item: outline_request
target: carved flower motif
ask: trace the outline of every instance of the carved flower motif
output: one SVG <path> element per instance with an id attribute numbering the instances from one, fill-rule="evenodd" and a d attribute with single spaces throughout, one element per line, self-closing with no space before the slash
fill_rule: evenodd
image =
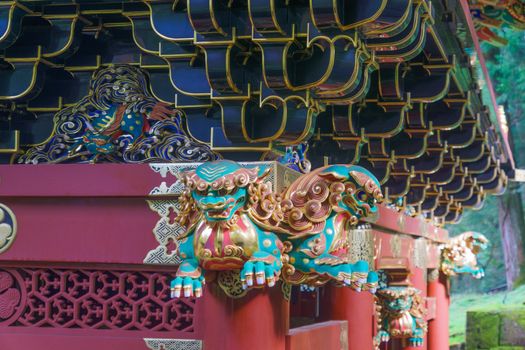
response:
<path id="1" fill-rule="evenodd" d="M 20 291 L 13 286 L 14 282 L 13 277 L 9 273 L 4 271 L 0 271 L 0 321 L 5 320 L 12 316 L 15 312 L 18 305 L 19 305 L 21 296 Z"/>
<path id="2" fill-rule="evenodd" d="M 3 247 L 7 242 L 8 237 L 10 236 L 12 232 L 12 228 L 10 225 L 3 223 L 1 224 L 0 225 L 0 247 Z"/>
<path id="3" fill-rule="evenodd" d="M 12 218 L 9 217 L 9 213 L 6 217 L 6 212 L 4 209 L 0 208 L 0 250 L 2 250 L 2 248 L 6 247 L 13 238 L 13 233 Z"/>

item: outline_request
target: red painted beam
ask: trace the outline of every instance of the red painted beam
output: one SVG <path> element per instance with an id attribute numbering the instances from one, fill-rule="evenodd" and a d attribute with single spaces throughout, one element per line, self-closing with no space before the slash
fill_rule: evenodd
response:
<path id="1" fill-rule="evenodd" d="M 0 261 L 32 261 L 141 264 L 147 252 L 157 246 L 152 231 L 160 217 L 150 209 L 145 199 L 151 199 L 150 191 L 164 182 L 169 186 L 177 180 L 171 174 L 164 178 L 147 164 L 134 165 L 108 164 L 92 165 L 80 164 L 76 165 L 40 165 L 0 166 L 0 202 L 8 206 L 15 213 L 18 223 L 17 236 L 10 248 L 0 255 Z M 446 238 L 447 232 L 416 218 L 406 216 L 383 206 L 379 206 L 379 218 L 372 224 L 387 232 L 394 231 L 415 236 L 421 236 L 441 242 Z"/>
<path id="2" fill-rule="evenodd" d="M 326 350 L 346 350 L 348 347 L 348 343 L 352 343 L 355 342 L 353 333 L 349 338 L 346 321 L 327 321 L 329 322 L 318 323 L 306 326 L 291 329 L 286 337 L 286 350 L 317 350 L 321 349 Z"/>
<path id="3" fill-rule="evenodd" d="M 387 230 L 419 237 L 424 237 L 430 240 L 440 242 L 446 242 L 448 239 L 448 231 L 444 229 L 435 226 L 418 217 L 412 217 L 382 205 L 378 205 L 378 214 L 375 217 L 367 219 L 366 221 L 372 224 L 374 228 L 379 227 Z"/>
<path id="4" fill-rule="evenodd" d="M 0 202 L 10 208 L 16 216 L 18 229 L 11 247 L 0 255 L 0 261 L 33 261 L 130 264 L 142 264 L 147 252 L 158 245 L 152 232 L 160 216 L 150 209 L 146 200 L 152 198 L 149 194 L 152 189 L 167 181 L 169 186 L 177 180 L 170 173 L 164 178 L 152 169 L 149 164 L 126 165 L 122 164 L 68 164 L 66 165 L 32 165 L 0 166 Z"/>
<path id="5" fill-rule="evenodd" d="M 0 165 L 0 197 L 129 197 L 146 197 L 152 189 L 167 179 L 162 179 L 161 175 L 153 171 L 148 164 L 59 164 L 55 165 Z M 168 180 L 170 184 L 176 181 L 170 174 Z"/>
<path id="6" fill-rule="evenodd" d="M 142 264 L 147 252 L 158 245 L 152 232 L 159 217 L 156 213 L 150 210 L 145 200 L 140 198 L 17 198 L 8 200 L 0 199 L 2 203 L 8 206 L 16 216 L 18 227 L 15 239 L 9 249 L 0 255 L 0 261 L 29 261 Z"/>

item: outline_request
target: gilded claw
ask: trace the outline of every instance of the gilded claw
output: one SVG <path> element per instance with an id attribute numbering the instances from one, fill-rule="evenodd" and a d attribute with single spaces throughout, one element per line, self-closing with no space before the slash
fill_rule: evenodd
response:
<path id="1" fill-rule="evenodd" d="M 181 288 L 179 287 L 180 288 L 175 288 L 171 290 L 171 298 L 180 298 L 181 292 Z"/>
<path id="2" fill-rule="evenodd" d="M 273 277 L 269 277 L 271 278 L 267 278 L 267 284 L 270 288 L 271 287 L 275 286 L 275 278 Z"/>
<path id="3" fill-rule="evenodd" d="M 253 273 L 249 272 L 245 274 L 246 284 L 246 285 L 251 287 L 252 285 L 253 287 Z"/>
<path id="4" fill-rule="evenodd" d="M 193 282 L 192 278 L 188 277 L 185 277 L 183 281 L 183 289 L 184 297 L 192 297 L 193 295 Z"/>
<path id="5" fill-rule="evenodd" d="M 192 297 L 198 297 L 202 296 L 204 280 L 202 277 L 198 277 L 194 278 L 188 276 L 184 277 L 178 276 L 171 283 L 170 288 L 170 292 L 171 298 L 180 298 L 181 295 L 187 298 Z"/>
<path id="6" fill-rule="evenodd" d="M 171 298 L 179 298 L 181 294 L 182 286 L 182 278 L 180 277 L 176 277 L 171 283 L 170 289 L 171 291 Z"/>
<path id="7" fill-rule="evenodd" d="M 257 272 L 256 275 L 256 281 L 258 285 L 264 285 L 265 283 L 265 276 L 264 272 Z"/>
<path id="8" fill-rule="evenodd" d="M 265 284 L 269 287 L 273 287 L 278 279 L 274 270 L 272 266 L 261 261 L 249 261 L 245 263 L 245 264 L 241 272 L 241 281 L 243 285 L 243 289 L 246 289 L 255 285 L 258 286 L 264 286 Z"/>

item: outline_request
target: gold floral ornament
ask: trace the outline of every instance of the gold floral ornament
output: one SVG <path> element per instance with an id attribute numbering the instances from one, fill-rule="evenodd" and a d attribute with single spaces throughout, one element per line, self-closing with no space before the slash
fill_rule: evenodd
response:
<path id="1" fill-rule="evenodd" d="M 0 253 L 7 251 L 13 242 L 15 238 L 17 230 L 16 218 L 14 214 L 6 205 L 0 204 Z"/>

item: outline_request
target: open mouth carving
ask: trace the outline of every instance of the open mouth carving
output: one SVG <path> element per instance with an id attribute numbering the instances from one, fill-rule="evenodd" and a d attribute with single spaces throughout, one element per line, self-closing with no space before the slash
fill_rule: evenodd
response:
<path id="1" fill-rule="evenodd" d="M 230 207 L 220 209 L 208 210 L 207 213 L 209 217 L 216 218 L 226 218 L 230 215 L 232 208 L 232 206 L 228 206 Z"/>

